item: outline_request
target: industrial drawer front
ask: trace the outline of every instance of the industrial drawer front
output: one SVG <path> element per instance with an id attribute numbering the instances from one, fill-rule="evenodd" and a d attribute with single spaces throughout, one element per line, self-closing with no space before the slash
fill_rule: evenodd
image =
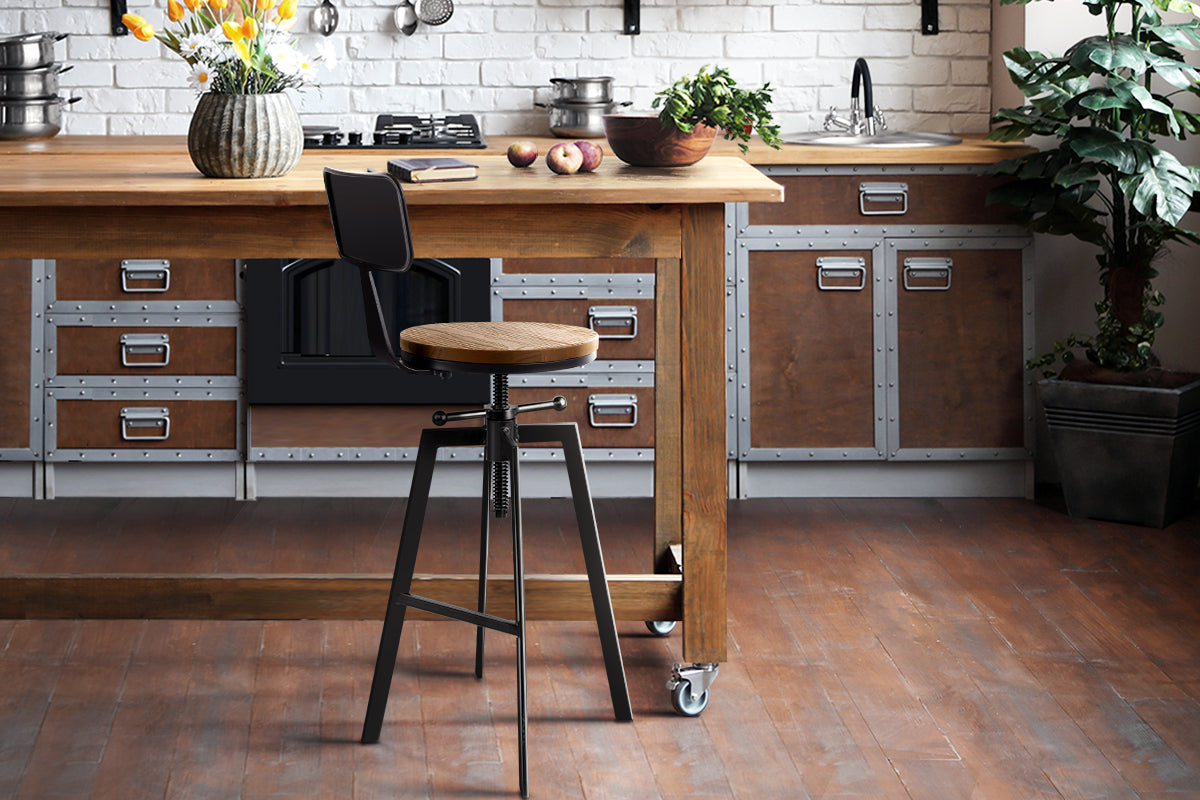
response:
<path id="1" fill-rule="evenodd" d="M 1002 179 L 971 174 L 909 174 L 898 172 L 880 174 L 771 176 L 773 180 L 785 187 L 785 203 L 748 203 L 748 220 L 750 226 L 796 226 L 810 229 L 814 226 L 877 225 L 939 225 L 1004 224 L 1007 220 L 1008 208 L 986 205 L 987 191 Z"/>
<path id="2" fill-rule="evenodd" d="M 73 301 L 106 301 L 167 303 L 205 301 L 237 301 L 237 271 L 233 259 L 110 259 L 60 259 L 55 262 L 54 275 L 55 300 L 60 305 Z M 71 310 L 66 307 L 53 310 Z"/>
<path id="3" fill-rule="evenodd" d="M 56 335 L 57 375 L 237 375 L 237 328 L 232 326 L 71 326 L 55 325 Z"/>
<path id="4" fill-rule="evenodd" d="M 606 360 L 652 360 L 654 356 L 655 308 L 653 299 L 535 299 L 503 298 L 503 319 L 507 321 L 528 321 L 547 322 L 593 328 L 601 338 L 596 358 Z"/>
<path id="5" fill-rule="evenodd" d="M 152 396 L 133 399 L 115 399 L 61 398 L 72 394 L 72 390 L 51 390 L 48 400 L 51 405 L 47 415 L 52 418 L 47 441 L 50 460 L 67 460 L 74 451 L 98 450 L 115 451 L 129 450 L 226 451 L 235 453 L 238 445 L 238 403 L 236 399 L 195 400 L 161 398 Z"/>

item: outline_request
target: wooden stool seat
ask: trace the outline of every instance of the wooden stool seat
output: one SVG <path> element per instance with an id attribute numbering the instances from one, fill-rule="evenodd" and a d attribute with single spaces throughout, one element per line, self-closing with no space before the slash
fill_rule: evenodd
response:
<path id="1" fill-rule="evenodd" d="M 598 336 L 594 330 L 577 326 L 536 322 L 494 321 L 490 322 L 462 322 L 429 324 L 403 329 L 399 338 L 401 357 L 407 364 L 416 368 L 501 373 L 554 371 L 588 363 L 594 359 L 598 348 Z"/>

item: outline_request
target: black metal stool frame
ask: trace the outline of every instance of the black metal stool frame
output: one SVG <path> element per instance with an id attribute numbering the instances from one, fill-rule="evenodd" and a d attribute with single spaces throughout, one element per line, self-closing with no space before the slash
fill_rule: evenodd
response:
<path id="1" fill-rule="evenodd" d="M 593 360 L 595 354 L 549 364 L 492 365 L 438 361 L 395 350 L 388 335 L 373 276 L 374 271 L 405 272 L 412 264 L 413 252 L 402 188 L 390 175 L 378 173 L 356 174 L 325 168 L 324 178 L 340 255 L 359 267 L 371 347 L 375 357 L 411 372 L 432 372 L 446 378 L 455 371 L 490 372 L 493 384 L 491 405 L 479 410 L 434 414 L 435 428 L 422 430 L 361 738 L 364 744 L 379 740 L 407 608 L 413 608 L 477 626 L 475 675 L 482 678 L 485 629 L 513 635 L 517 641 L 519 782 L 522 797 L 528 797 L 526 628 L 523 541 L 519 484 L 519 450 L 521 444 L 553 443 L 562 444 L 615 717 L 620 721 L 631 721 L 632 712 L 577 425 L 572 423 L 518 425 L 516 415 L 531 411 L 565 408 L 565 399 L 519 405 L 508 403 L 508 374 L 578 367 Z M 410 593 L 438 448 L 475 445 L 484 449 L 478 607 L 475 611 Z M 510 498 L 513 551 L 514 617 L 511 621 L 486 613 L 488 556 L 491 516 L 508 517 Z M 443 429 L 445 422 L 484 417 L 483 427 Z M 335 193 L 341 194 L 347 213 L 339 214 L 334 202 Z M 362 249 L 347 253 L 344 234 Z M 346 184 L 353 183 L 358 192 L 347 193 Z"/>

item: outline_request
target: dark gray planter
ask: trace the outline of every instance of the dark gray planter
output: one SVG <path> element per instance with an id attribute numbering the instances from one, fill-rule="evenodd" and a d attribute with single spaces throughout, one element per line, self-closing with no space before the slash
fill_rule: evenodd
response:
<path id="1" fill-rule="evenodd" d="M 1069 515 L 1163 528 L 1188 512 L 1195 498 L 1200 474 L 1200 380 L 1176 389 L 1164 389 L 1096 384 L 1051 379 L 1039 383 L 1039 393 L 1049 427 L 1051 444 L 1058 466 Z"/>

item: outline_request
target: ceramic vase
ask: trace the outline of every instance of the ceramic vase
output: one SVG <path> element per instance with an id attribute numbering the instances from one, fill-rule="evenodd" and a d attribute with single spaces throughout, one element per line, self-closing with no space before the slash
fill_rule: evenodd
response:
<path id="1" fill-rule="evenodd" d="M 303 129 L 298 115 L 288 96 L 283 93 L 241 95 L 209 92 L 201 95 L 189 127 L 188 150 L 195 167 L 206 176 L 217 178 L 247 178 L 276 177 L 286 174 L 296 165 L 303 151 Z"/>

